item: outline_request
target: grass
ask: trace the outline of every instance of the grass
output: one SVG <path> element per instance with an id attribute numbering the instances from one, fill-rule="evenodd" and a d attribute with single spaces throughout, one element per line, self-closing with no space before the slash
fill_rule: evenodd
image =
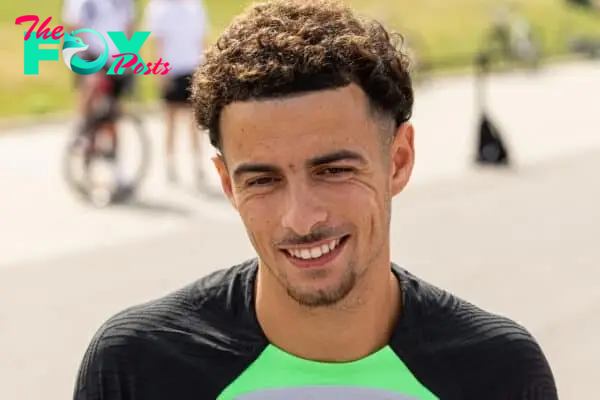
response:
<path id="1" fill-rule="evenodd" d="M 349 0 L 361 13 L 381 19 L 391 28 L 418 40 L 424 54 L 433 65 L 442 68 L 452 65 L 460 67 L 469 64 L 481 41 L 481 35 L 489 25 L 492 6 L 498 2 L 492 0 Z M 5 40 L 0 50 L 0 57 L 4 62 L 0 64 L 0 117 L 69 110 L 74 108 L 73 75 L 61 62 L 40 62 L 40 75 L 26 77 L 23 73 L 23 32 L 26 28 L 13 25 L 18 16 L 35 13 L 42 20 L 49 16 L 53 17 L 51 27 L 61 24 L 60 17 L 61 0 L 21 0 L 0 2 L 0 33 Z M 567 36 L 571 34 L 600 35 L 600 18 L 566 6 L 564 0 L 508 0 L 525 15 L 543 41 L 545 55 L 552 56 L 566 52 Z M 210 15 L 213 39 L 228 24 L 232 16 L 240 12 L 250 2 L 241 0 L 204 0 Z M 140 76 L 140 96 L 145 101 L 156 99 L 156 76 Z M 147 43 L 139 54 L 146 60 L 156 61 Z M 147 0 L 137 0 L 142 6 Z"/>

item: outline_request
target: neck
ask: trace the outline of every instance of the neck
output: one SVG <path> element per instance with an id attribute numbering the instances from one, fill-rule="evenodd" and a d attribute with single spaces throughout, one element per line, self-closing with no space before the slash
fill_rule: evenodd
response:
<path id="1" fill-rule="evenodd" d="M 386 346 L 394 330 L 400 310 L 400 286 L 388 263 L 370 266 L 361 281 L 345 299 L 335 306 L 318 308 L 308 308 L 299 304 L 289 296 L 276 278 L 263 265 L 259 267 L 256 290 L 256 309 L 258 320 L 266 336 L 272 344 L 291 354 L 301 358 L 324 362 L 348 362 L 363 358 Z"/>

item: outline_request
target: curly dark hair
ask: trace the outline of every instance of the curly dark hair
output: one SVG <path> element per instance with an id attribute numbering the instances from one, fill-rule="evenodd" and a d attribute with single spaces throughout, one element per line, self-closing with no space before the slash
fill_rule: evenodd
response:
<path id="1" fill-rule="evenodd" d="M 402 36 L 391 34 L 379 23 L 357 17 L 348 7 L 332 0 L 269 0 L 252 5 L 233 20 L 212 48 L 207 51 L 203 62 L 196 71 L 191 89 L 191 97 L 196 121 L 201 128 L 208 129 L 211 144 L 221 151 L 220 118 L 223 108 L 232 102 L 272 98 L 312 91 L 344 87 L 352 83 L 359 85 L 369 98 L 373 109 L 392 118 L 398 125 L 411 118 L 414 99 L 408 56 L 401 51 Z"/>

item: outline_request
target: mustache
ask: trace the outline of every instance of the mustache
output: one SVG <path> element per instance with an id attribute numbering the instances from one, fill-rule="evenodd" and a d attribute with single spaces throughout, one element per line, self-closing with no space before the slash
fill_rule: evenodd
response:
<path id="1" fill-rule="evenodd" d="M 327 227 L 317 228 L 312 231 L 308 235 L 300 236 L 295 234 L 291 234 L 287 235 L 281 240 L 275 243 L 278 246 L 282 246 L 299 245 L 310 244 L 316 242 L 321 241 L 328 238 L 337 237 L 344 235 L 345 231 L 339 228 Z"/>

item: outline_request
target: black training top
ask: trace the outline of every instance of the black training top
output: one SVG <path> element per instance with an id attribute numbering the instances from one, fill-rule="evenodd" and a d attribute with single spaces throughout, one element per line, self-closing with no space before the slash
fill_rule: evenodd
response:
<path id="1" fill-rule="evenodd" d="M 522 327 L 509 319 L 486 312 L 422 280 L 393 264 L 392 268 L 402 287 L 403 307 L 395 333 L 386 347 L 361 360 L 345 363 L 323 363 L 300 359 L 269 344 L 258 323 L 253 304 L 257 261 L 251 260 L 234 267 L 213 273 L 184 288 L 157 300 L 130 308 L 116 315 L 104 324 L 93 339 L 84 357 L 75 389 L 75 400 L 244 400 L 365 399 L 372 400 L 535 399 L 554 400 L 558 398 L 553 376 L 545 356 L 532 336 Z"/>

